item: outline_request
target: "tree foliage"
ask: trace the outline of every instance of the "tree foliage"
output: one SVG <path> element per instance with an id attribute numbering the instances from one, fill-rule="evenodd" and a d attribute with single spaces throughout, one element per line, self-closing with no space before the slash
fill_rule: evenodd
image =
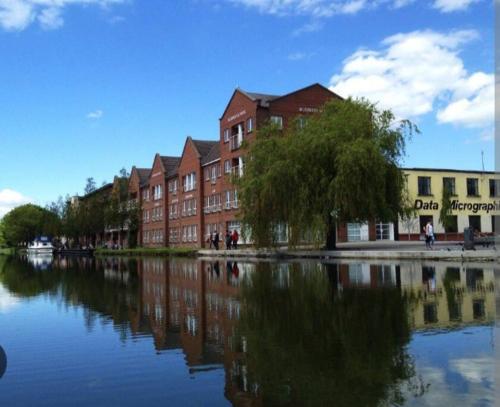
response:
<path id="1" fill-rule="evenodd" d="M 8 245 L 16 246 L 22 243 L 27 243 L 33 241 L 37 236 L 44 235 L 53 236 L 59 234 L 61 223 L 57 215 L 50 211 L 39 206 L 31 204 L 27 204 L 17 207 L 6 214 L 2 220 L 3 233 L 5 240 Z"/>
<path id="2" fill-rule="evenodd" d="M 452 207 L 451 198 L 452 194 L 449 188 L 444 187 L 443 190 L 442 195 L 441 208 L 439 214 L 439 221 L 443 226 L 446 232 L 453 226 Z"/>
<path id="3" fill-rule="evenodd" d="M 408 121 L 402 121 L 395 127 L 395 116 L 389 111 L 380 111 L 368 101 L 347 99 L 328 102 L 320 113 L 307 119 L 299 118 L 283 131 L 269 124 L 259 130 L 255 141 L 248 146 L 244 175 L 237 182 L 242 203 L 242 222 L 249 226 L 251 237 L 257 246 L 267 246 L 274 243 L 274 231 L 278 224 L 288 224 L 291 244 L 300 240 L 306 233 L 323 236 L 331 249 L 335 244 L 335 223 L 347 221 L 363 222 L 369 220 L 394 221 L 402 211 L 404 178 L 398 166 L 404 153 L 406 139 L 418 129 Z"/>
<path id="4" fill-rule="evenodd" d="M 411 304 L 409 299 L 395 287 L 380 289 L 364 289 L 344 287 L 341 294 L 336 279 L 336 265 L 326 265 L 326 269 L 310 268 L 304 270 L 304 265 L 294 264 L 289 266 L 287 278 L 283 279 L 283 269 L 271 264 L 261 263 L 241 290 L 242 308 L 238 333 L 246 339 L 248 351 L 246 361 L 249 383 L 257 383 L 264 405 L 278 406 L 283 405 L 322 405 L 328 400 L 340 406 L 361 406 L 402 405 L 405 401 L 403 389 L 408 388 L 415 396 L 422 391 L 422 387 L 415 375 L 414 363 L 406 348 L 410 338 L 409 316 Z M 283 288 L 283 280 L 287 281 L 287 286 Z M 353 383 L 357 389 L 363 391 L 353 391 Z"/>

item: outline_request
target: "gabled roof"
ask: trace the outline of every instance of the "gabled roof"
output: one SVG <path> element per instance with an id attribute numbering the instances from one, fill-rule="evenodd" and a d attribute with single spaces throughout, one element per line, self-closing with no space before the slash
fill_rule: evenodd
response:
<path id="1" fill-rule="evenodd" d="M 205 158 L 209 155 L 214 146 L 219 144 L 219 141 L 201 140 L 197 140 L 191 139 L 197 151 L 202 162 L 203 162 Z"/>
<path id="2" fill-rule="evenodd" d="M 180 163 L 181 157 L 167 156 L 160 156 L 161 161 L 165 170 L 165 176 L 168 177 L 176 174 L 179 163 Z"/>
<path id="3" fill-rule="evenodd" d="M 144 185 L 148 182 L 150 174 L 151 174 L 151 169 L 145 168 L 136 168 L 137 173 L 139 178 L 139 182 L 140 186 Z"/>
<path id="4" fill-rule="evenodd" d="M 238 87 L 234 91 L 221 116 L 220 119 L 224 116 L 232 100 L 237 92 L 242 94 L 258 104 L 259 107 L 263 107 L 265 108 L 269 107 L 270 103 L 274 101 L 305 90 L 309 88 L 316 87 L 320 87 L 332 94 L 333 96 L 344 99 L 326 87 L 318 83 L 313 84 L 293 91 L 286 94 L 280 95 L 275 95 L 259 93 L 251 92 L 246 91 Z"/>
<path id="5" fill-rule="evenodd" d="M 270 100 L 271 101 L 275 101 L 273 100 L 284 98 L 296 93 L 298 93 L 310 88 L 317 87 L 321 88 L 331 94 L 331 95 L 340 99 L 344 99 L 342 97 L 337 94 L 333 92 L 328 88 L 318 83 L 315 83 L 310 85 L 303 88 L 298 89 L 283 95 L 275 97 L 274 99 Z"/>
<path id="6" fill-rule="evenodd" d="M 201 164 L 204 165 L 214 161 L 220 159 L 220 144 L 219 142 L 215 142 L 215 143 L 208 154 L 203 158 Z"/>
<path id="7" fill-rule="evenodd" d="M 259 106 L 265 107 L 269 107 L 269 102 L 282 96 L 277 95 L 274 95 L 258 93 L 250 92 L 245 91 L 239 88 L 238 89 L 239 91 L 244 94 L 248 97 L 254 102 L 258 102 Z"/>

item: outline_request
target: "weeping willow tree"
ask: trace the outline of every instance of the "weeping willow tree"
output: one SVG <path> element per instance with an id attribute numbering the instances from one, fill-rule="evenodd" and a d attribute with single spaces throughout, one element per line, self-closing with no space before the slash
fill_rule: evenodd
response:
<path id="1" fill-rule="evenodd" d="M 305 120 L 301 117 L 283 131 L 271 125 L 259 129 L 255 142 L 245 146 L 247 155 L 244 175 L 236 180 L 242 204 L 242 222 L 247 225 L 251 238 L 259 248 L 274 244 L 276 226 L 284 224 L 288 225 L 290 244 L 295 244 L 306 235 L 320 237 L 329 249 L 335 248 L 336 222 L 395 221 L 404 209 L 403 195 L 404 177 L 398 166 L 404 154 L 406 139 L 419 130 L 410 122 L 405 120 L 397 123 L 391 111 L 380 111 L 367 100 L 348 100 L 328 102 L 320 113 Z"/>

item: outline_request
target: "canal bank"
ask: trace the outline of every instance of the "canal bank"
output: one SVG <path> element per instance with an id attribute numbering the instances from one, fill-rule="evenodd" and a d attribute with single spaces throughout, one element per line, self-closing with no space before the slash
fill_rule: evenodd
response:
<path id="1" fill-rule="evenodd" d="M 408 260 L 467 261 L 490 262 L 499 261 L 499 252 L 494 248 L 484 248 L 479 246 L 474 250 L 462 250 L 462 245 L 458 242 L 444 242 L 436 243 L 433 250 L 426 250 L 420 242 L 364 242 L 362 243 L 338 244 L 337 250 L 290 250 L 286 248 L 266 249 L 253 249 L 246 248 L 235 250 L 198 250 L 197 255 L 203 257 L 228 257 L 251 258 L 287 258 L 352 259 Z"/>
<path id="2" fill-rule="evenodd" d="M 358 242 L 354 243 L 339 243 L 336 250 L 316 250 L 308 248 L 289 249 L 285 247 L 261 249 L 251 248 L 242 248 L 235 250 L 227 250 L 167 248 L 144 248 L 113 250 L 96 249 L 95 256 L 146 256 L 207 257 L 214 258 L 218 257 L 229 258 L 264 259 L 264 258 L 275 259 L 293 258 L 300 259 L 368 259 L 391 260 L 425 260 L 495 262 L 499 260 L 500 253 L 494 248 L 477 246 L 475 250 L 462 250 L 461 242 L 440 242 L 435 244 L 433 250 L 425 250 L 422 243 L 418 242 Z"/>

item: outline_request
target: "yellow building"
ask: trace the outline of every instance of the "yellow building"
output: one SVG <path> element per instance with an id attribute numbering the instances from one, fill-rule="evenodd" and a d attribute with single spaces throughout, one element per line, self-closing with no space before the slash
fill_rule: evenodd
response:
<path id="1" fill-rule="evenodd" d="M 418 213 L 411 219 L 400 219 L 398 227 L 400 240 L 415 240 L 420 239 L 425 225 L 429 220 L 433 222 L 434 230 L 437 238 L 456 239 L 462 239 L 464 228 L 471 227 L 476 231 L 487 234 L 499 232 L 500 220 L 500 182 L 497 174 L 493 172 L 438 169 L 407 168 L 403 170 L 406 177 L 410 199 Z M 446 231 L 441 223 L 439 214 L 442 206 L 443 188 L 449 189 L 452 212 L 451 226 Z"/>

